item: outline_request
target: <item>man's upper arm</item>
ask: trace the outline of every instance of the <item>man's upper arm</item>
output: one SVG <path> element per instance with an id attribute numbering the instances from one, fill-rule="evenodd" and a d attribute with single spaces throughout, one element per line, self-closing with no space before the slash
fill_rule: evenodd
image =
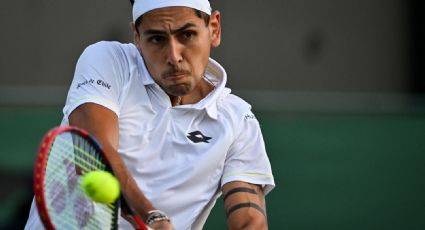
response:
<path id="1" fill-rule="evenodd" d="M 145 220 L 148 215 L 147 211 L 155 209 L 150 202 L 139 189 L 130 172 L 128 171 L 124 161 L 117 152 L 118 146 L 119 128 L 117 115 L 110 109 L 94 103 L 84 103 L 71 112 L 68 119 L 70 125 L 76 126 L 84 129 L 94 136 L 99 141 L 103 148 L 105 154 L 111 164 L 113 170 L 116 177 L 119 179 L 122 193 L 126 196 L 129 203 L 138 204 L 134 207 L 139 215 Z"/>
<path id="2" fill-rule="evenodd" d="M 76 126 L 86 130 L 91 134 L 104 146 L 110 146 L 117 150 L 118 146 L 118 118 L 116 114 L 111 110 L 107 108 L 97 104 L 93 103 L 86 103 L 79 106 L 74 110 L 70 114 L 68 119 L 70 125 Z"/>
<path id="3" fill-rule="evenodd" d="M 263 190 L 261 186 L 239 181 L 235 181 L 224 184 L 222 189 L 223 193 L 224 205 L 227 218 L 227 223 L 230 230 L 251 229 L 261 230 L 267 228 L 266 208 Z"/>
<path id="4" fill-rule="evenodd" d="M 116 114 L 111 110 L 101 105 L 93 103 L 84 103 L 71 112 L 68 118 L 69 122 L 69 125 L 75 126 L 85 130 L 95 137 L 96 139 L 101 145 L 107 158 L 118 177 L 121 176 L 121 171 L 125 171 L 125 165 L 118 153 L 119 133 L 118 118 Z"/>

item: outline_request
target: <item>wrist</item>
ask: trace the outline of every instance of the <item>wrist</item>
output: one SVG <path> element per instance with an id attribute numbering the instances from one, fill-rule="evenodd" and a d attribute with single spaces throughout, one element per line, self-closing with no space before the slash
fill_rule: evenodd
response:
<path id="1" fill-rule="evenodd" d="M 146 219 L 145 224 L 149 226 L 150 225 L 157 222 L 164 221 L 170 222 L 170 219 L 166 213 L 162 211 L 158 210 L 152 210 L 148 212 L 148 215 Z"/>

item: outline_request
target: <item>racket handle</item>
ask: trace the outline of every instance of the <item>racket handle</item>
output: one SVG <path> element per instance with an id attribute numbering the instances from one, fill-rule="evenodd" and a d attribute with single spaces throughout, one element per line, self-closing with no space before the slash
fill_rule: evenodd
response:
<path id="1" fill-rule="evenodd" d="M 133 220 L 133 227 L 137 228 L 135 229 L 138 230 L 149 230 L 149 229 L 145 224 L 144 222 L 135 212 L 128 204 L 123 194 L 121 194 L 120 201 L 120 205 L 123 211 L 131 216 Z"/>
<path id="2" fill-rule="evenodd" d="M 144 223 L 139 216 L 135 215 L 134 214 L 133 218 L 139 228 L 135 230 L 148 230 L 147 226 Z"/>

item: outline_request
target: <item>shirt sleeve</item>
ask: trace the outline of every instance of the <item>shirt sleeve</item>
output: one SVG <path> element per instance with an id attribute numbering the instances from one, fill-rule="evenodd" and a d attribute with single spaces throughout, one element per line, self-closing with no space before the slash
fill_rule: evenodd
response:
<path id="1" fill-rule="evenodd" d="M 224 172 L 222 179 L 222 185 L 232 181 L 242 181 L 254 184 L 258 184 L 263 186 L 264 192 L 266 194 L 270 192 L 275 186 L 274 180 L 269 159 L 266 153 L 265 146 L 259 123 L 252 112 L 249 112 L 244 115 L 242 124 L 235 140 L 231 145 L 225 161 Z"/>
<path id="2" fill-rule="evenodd" d="M 73 110 L 84 103 L 94 103 L 105 107 L 113 111 L 119 116 L 119 106 L 120 94 L 124 83 L 126 64 L 124 56 L 118 45 L 111 42 L 99 42 L 86 48 L 78 60 L 73 80 L 68 93 L 66 104 L 63 110 L 65 116 L 68 117 Z"/>

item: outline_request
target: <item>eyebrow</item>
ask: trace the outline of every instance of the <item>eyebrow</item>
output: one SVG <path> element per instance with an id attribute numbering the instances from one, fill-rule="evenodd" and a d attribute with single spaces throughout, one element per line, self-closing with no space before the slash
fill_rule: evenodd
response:
<path id="1" fill-rule="evenodd" d="M 193 23 L 186 23 L 186 24 L 179 28 L 174 30 L 171 30 L 171 34 L 175 34 L 186 30 L 187 29 L 193 27 L 197 27 L 197 25 Z M 144 35 L 152 35 L 165 34 L 167 33 L 163 30 L 152 29 L 148 29 L 143 32 Z"/>

